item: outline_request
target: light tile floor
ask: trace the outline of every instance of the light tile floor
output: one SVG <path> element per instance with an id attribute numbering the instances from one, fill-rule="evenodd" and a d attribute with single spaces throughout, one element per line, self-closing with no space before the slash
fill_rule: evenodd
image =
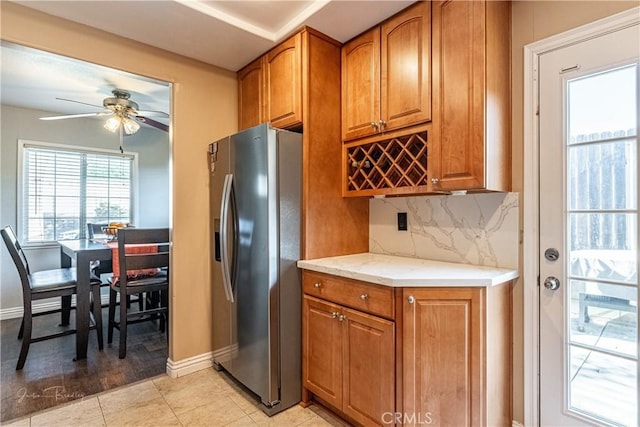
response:
<path id="1" fill-rule="evenodd" d="M 158 377 L 114 390 L 65 405 L 38 413 L 26 418 L 10 422 L 8 426 L 86 427 L 93 426 L 258 426 L 327 426 L 344 427 L 349 425 L 315 404 L 303 409 L 299 404 L 272 417 L 267 417 L 258 406 L 258 402 L 222 373 L 207 369 L 175 379 L 165 376 Z"/>

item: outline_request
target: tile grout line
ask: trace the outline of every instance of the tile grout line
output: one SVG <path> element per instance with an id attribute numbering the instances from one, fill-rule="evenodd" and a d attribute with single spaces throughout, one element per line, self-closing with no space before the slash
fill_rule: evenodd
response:
<path id="1" fill-rule="evenodd" d="M 158 387 L 152 379 L 151 382 L 153 386 L 158 392 L 167 406 L 168 406 L 172 413 L 173 414 L 180 425 L 180 426 L 184 426 L 184 425 L 177 414 L 175 412 L 173 408 L 169 402 L 167 400 L 162 392 Z"/>
<path id="2" fill-rule="evenodd" d="M 98 402 L 101 414 L 103 419 L 104 425 L 105 426 L 107 426 L 106 416 L 105 416 L 101 401 L 100 396 L 96 396 L 96 398 Z"/>

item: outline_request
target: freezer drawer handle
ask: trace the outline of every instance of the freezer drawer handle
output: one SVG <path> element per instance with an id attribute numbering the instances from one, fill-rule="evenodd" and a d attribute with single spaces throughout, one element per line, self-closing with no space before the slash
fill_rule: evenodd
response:
<path id="1" fill-rule="evenodd" d="M 223 285 L 227 300 L 234 304 L 234 297 L 231 285 L 231 276 L 228 250 L 228 231 L 229 209 L 231 203 L 233 176 L 232 174 L 227 174 L 224 181 L 220 217 L 220 248 L 222 263 L 221 262 Z"/>

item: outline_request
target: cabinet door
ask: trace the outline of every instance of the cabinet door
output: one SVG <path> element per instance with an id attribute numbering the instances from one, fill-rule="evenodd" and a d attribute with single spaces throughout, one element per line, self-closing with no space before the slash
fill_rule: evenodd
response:
<path id="1" fill-rule="evenodd" d="M 352 40 L 342 47 L 342 125 L 343 141 L 373 134 L 378 132 L 378 125 L 380 117 L 380 31 L 378 26 Z"/>
<path id="2" fill-rule="evenodd" d="M 356 421 L 364 425 L 393 424 L 393 414 L 395 410 L 395 355 L 394 323 L 390 321 L 352 310 L 344 308 L 342 322 L 344 326 L 344 352 L 343 373 L 344 389 L 343 412 Z"/>
<path id="3" fill-rule="evenodd" d="M 263 59 L 259 58 L 238 72 L 238 103 L 239 111 L 238 124 L 239 130 L 246 129 L 264 122 L 263 83 L 263 68 L 262 63 Z"/>
<path id="4" fill-rule="evenodd" d="M 427 2 L 418 2 L 415 6 L 411 7 L 383 24 L 381 30 L 381 113 L 380 118 L 386 122 L 381 126 L 381 130 L 390 130 L 424 122 L 431 120 L 431 4 Z"/>
<path id="5" fill-rule="evenodd" d="M 341 311 L 341 307 L 304 295 L 303 302 L 303 384 L 305 388 L 336 408 L 340 410 L 342 403 L 342 377 L 343 371 L 342 362 L 342 325 L 337 316 Z"/>
<path id="6" fill-rule="evenodd" d="M 404 407 L 402 412 L 413 419 L 405 419 L 405 424 L 412 425 L 426 424 L 456 426 L 474 426 L 483 425 L 482 387 L 483 375 L 481 368 L 484 364 L 482 347 L 483 343 L 482 330 L 482 293 L 485 288 L 452 288 L 414 289 L 408 288 L 403 291 L 403 389 Z"/>
<path id="7" fill-rule="evenodd" d="M 301 34 L 299 33 L 279 45 L 267 54 L 265 58 L 265 92 L 266 118 L 274 127 L 285 128 L 302 123 L 302 109 L 301 94 L 302 90 L 301 77 Z"/>
<path id="8" fill-rule="evenodd" d="M 434 167 L 431 175 L 439 180 L 435 190 L 476 189 L 485 187 L 485 129 L 484 125 L 485 111 L 485 3 L 481 1 L 435 1 L 432 5 L 433 18 L 434 84 L 434 140 L 438 142 L 439 152 L 437 158 L 430 158 L 430 167 Z M 510 85 L 507 80 L 504 85 Z"/>

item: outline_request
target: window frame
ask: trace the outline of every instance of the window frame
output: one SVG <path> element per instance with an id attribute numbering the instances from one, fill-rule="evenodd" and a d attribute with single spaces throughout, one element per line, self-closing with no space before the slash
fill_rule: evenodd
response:
<path id="1" fill-rule="evenodd" d="M 132 223 L 138 223 L 139 183 L 139 165 L 137 152 L 115 150 L 93 147 L 22 139 L 18 139 L 17 143 L 18 147 L 17 152 L 17 185 L 16 194 L 17 198 L 16 215 L 16 221 L 18 238 L 22 245 L 27 248 L 58 246 L 58 241 L 28 241 L 25 235 L 24 210 L 24 184 L 24 154 L 26 148 L 38 148 L 87 154 L 104 155 L 128 156 L 132 158 L 131 183 L 131 219 Z"/>

